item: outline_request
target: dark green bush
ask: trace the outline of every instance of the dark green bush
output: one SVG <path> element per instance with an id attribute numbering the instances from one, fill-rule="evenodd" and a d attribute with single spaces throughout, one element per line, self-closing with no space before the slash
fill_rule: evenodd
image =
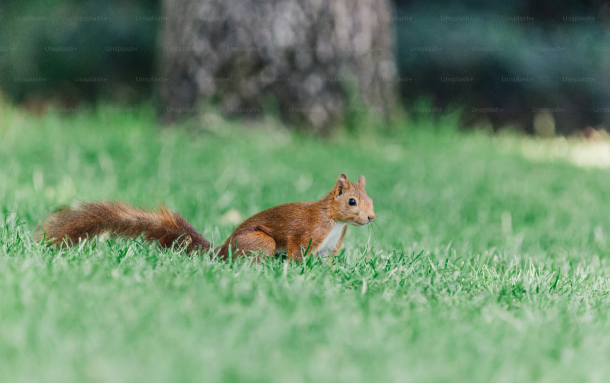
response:
<path id="1" fill-rule="evenodd" d="M 157 34 L 159 29 L 159 5 L 157 0 L 122 1 L 114 0 L 104 2 L 69 0 L 32 1 L 24 2 L 5 0 L 0 7 L 0 89 L 16 102 L 24 101 L 28 97 L 36 96 L 59 99 L 65 105 L 72 105 L 84 100 L 109 99 L 132 102 L 150 94 L 153 83 L 142 79 L 150 78 L 155 71 L 155 55 Z"/>

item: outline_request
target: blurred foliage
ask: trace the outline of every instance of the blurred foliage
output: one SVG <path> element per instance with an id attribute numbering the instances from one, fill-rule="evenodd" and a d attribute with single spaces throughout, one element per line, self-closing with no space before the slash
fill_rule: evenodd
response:
<path id="1" fill-rule="evenodd" d="M 391 80 L 399 84 L 407 111 L 412 114 L 439 115 L 454 109 L 462 109 L 464 126 L 490 122 L 495 128 L 508 124 L 533 133 L 537 110 L 550 111 L 554 131 L 567 133 L 590 126 L 608 128 L 610 124 L 610 2 L 588 0 L 579 2 L 561 1 L 444 1 L 431 2 L 412 0 L 396 2 L 395 22 L 399 77 Z M 0 90 L 16 103 L 31 103 L 41 99 L 56 99 L 63 106 L 74 106 L 83 101 L 110 100 L 130 103 L 149 98 L 156 82 L 143 80 L 156 74 L 157 38 L 162 17 L 159 0 L 137 0 L 100 2 L 71 0 L 27 1 L 4 0 L 0 5 Z M 421 98 L 430 100 L 428 107 L 421 107 Z"/>
<path id="2" fill-rule="evenodd" d="M 412 112 L 439 112 L 453 105 L 466 106 L 465 113 L 466 120 L 485 114 L 495 126 L 509 121 L 516 122 L 527 131 L 533 131 L 533 115 L 537 109 L 552 109 L 559 132 L 608 122 L 610 99 L 610 3 L 597 1 L 517 1 L 513 2 L 493 1 L 445 1 L 431 2 L 416 0 L 397 2 L 396 27 L 401 90 L 407 104 L 425 95 L 432 100 L 432 108 L 420 110 L 412 108 Z"/>
<path id="3" fill-rule="evenodd" d="M 11 0 L 4 0 L 0 5 L 0 87 L 13 101 L 22 102 L 29 97 L 56 98 L 61 100 L 64 106 L 74 105 L 83 100 L 111 99 L 123 102 L 133 102 L 150 93 L 153 83 L 135 79 L 150 77 L 155 71 L 155 55 L 159 16 L 159 0 L 113 0 L 105 2 L 69 0 L 32 1 L 23 2 Z"/>

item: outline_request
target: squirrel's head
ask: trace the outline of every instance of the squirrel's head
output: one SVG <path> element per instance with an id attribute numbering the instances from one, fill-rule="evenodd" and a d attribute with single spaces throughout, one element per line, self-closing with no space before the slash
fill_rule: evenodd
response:
<path id="1" fill-rule="evenodd" d="M 335 186 L 330 194 L 332 201 L 330 209 L 331 215 L 335 221 L 346 222 L 351 224 L 360 226 L 368 224 L 374 220 L 375 216 L 372 199 L 368 195 L 365 190 L 365 186 L 366 182 L 364 176 L 361 175 L 356 183 L 350 183 L 345 174 L 341 174 L 338 178 Z"/>

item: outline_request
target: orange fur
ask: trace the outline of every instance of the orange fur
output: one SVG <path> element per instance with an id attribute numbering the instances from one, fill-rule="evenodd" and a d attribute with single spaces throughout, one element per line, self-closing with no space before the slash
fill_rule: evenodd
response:
<path id="1" fill-rule="evenodd" d="M 242 255 L 250 253 L 273 255 L 279 253 L 286 253 L 288 258 L 298 262 L 311 241 L 310 252 L 316 253 L 337 222 L 342 222 L 360 226 L 370 223 L 375 217 L 372 200 L 365 191 L 365 179 L 361 175 L 357 183 L 350 183 L 342 173 L 331 191 L 319 201 L 288 203 L 268 209 L 249 218 L 239 225 L 233 233 L 217 251 L 218 256 L 226 260 L 229 254 Z M 40 238 L 44 235 L 56 244 L 61 244 L 65 239 L 68 245 L 75 243 L 80 239 L 108 233 L 112 235 L 134 238 L 143 235 L 146 240 L 156 240 L 163 247 L 170 247 L 175 244 L 186 245 L 188 253 L 196 250 L 209 251 L 212 245 L 188 223 L 181 215 L 168 211 L 163 205 L 156 211 L 141 210 L 121 203 L 102 202 L 98 203 L 86 202 L 75 208 L 65 208 L 53 214 L 42 224 Z M 337 243 L 333 245 L 333 255 L 339 251 L 347 227 L 344 227 Z M 350 199 L 357 201 L 355 207 L 349 204 Z"/>
<path id="2" fill-rule="evenodd" d="M 97 203 L 86 202 L 75 208 L 63 208 L 49 217 L 41 226 L 39 237 L 45 236 L 56 244 L 61 244 L 64 239 L 69 244 L 75 243 L 80 239 L 108 233 L 112 235 L 133 238 L 143 234 L 146 240 L 156 240 L 164 247 L 170 247 L 175 243 L 181 242 L 186 245 L 189 252 L 198 248 L 207 251 L 210 247 L 210 243 L 204 238 L 179 214 L 171 212 L 161 205 L 157 211 L 149 211 L 137 209 L 122 203 L 101 202 Z"/>

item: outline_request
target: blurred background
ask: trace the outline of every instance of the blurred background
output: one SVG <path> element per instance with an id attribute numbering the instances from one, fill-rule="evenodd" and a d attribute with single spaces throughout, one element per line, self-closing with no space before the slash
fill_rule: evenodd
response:
<path id="1" fill-rule="evenodd" d="M 110 0 L 105 2 L 74 0 L 4 0 L 0 5 L 0 92 L 3 98 L 35 114 L 66 113 L 89 109 L 99 102 L 123 108 L 136 108 L 143 103 L 155 103 L 160 123 L 171 124 L 188 119 L 214 107 L 227 117 L 248 120 L 274 113 L 289 126 L 325 135 L 341 126 L 350 126 L 362 113 L 378 115 L 381 121 L 458 113 L 462 128 L 479 127 L 496 130 L 507 127 L 535 135 L 582 134 L 607 128 L 610 123 L 610 2 L 553 0 L 483 1 L 403 1 L 375 0 L 307 2 L 303 0 L 211 1 Z"/>

